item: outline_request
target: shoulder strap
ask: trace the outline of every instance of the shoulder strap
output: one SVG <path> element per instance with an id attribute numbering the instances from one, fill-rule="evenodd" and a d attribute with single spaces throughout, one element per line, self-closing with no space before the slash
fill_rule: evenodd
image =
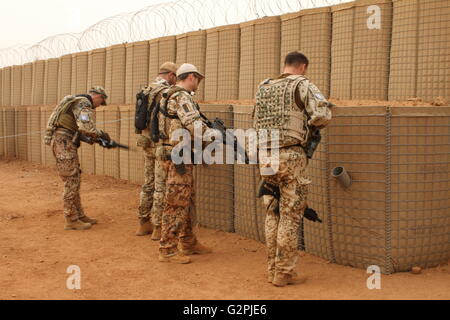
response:
<path id="1" fill-rule="evenodd" d="M 176 86 L 175 87 L 171 87 L 167 92 L 163 93 L 164 101 L 163 103 L 160 107 L 160 112 L 166 117 L 170 119 L 179 119 L 177 115 L 170 115 L 167 110 L 168 101 L 169 101 L 171 97 L 180 92 L 185 92 L 189 94 L 189 93 L 186 89 Z"/>

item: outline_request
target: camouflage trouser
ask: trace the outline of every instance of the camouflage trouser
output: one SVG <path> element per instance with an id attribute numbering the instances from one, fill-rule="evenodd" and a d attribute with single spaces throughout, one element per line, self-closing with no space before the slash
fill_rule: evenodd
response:
<path id="1" fill-rule="evenodd" d="M 298 147 L 291 147 L 280 150 L 280 163 L 278 172 L 272 176 L 262 176 L 266 181 L 280 187 L 281 196 L 280 203 L 280 215 L 276 214 L 273 210 L 275 205 L 276 200 L 271 196 L 264 196 L 264 204 L 267 209 L 266 226 L 266 241 L 268 249 L 268 268 L 269 274 L 274 275 L 277 273 L 282 274 L 293 275 L 298 258 L 299 228 L 301 220 L 306 204 L 309 180 L 305 179 L 305 172 L 308 161 L 302 148 Z"/>
<path id="2" fill-rule="evenodd" d="M 155 148 L 144 148 L 144 183 L 141 190 L 140 197 L 140 204 L 138 210 L 138 216 L 140 219 L 147 218 L 151 218 L 151 214 L 152 210 L 154 193 L 155 189 Z"/>
<path id="3" fill-rule="evenodd" d="M 165 202 L 165 196 L 166 188 L 167 176 L 171 161 L 170 160 L 166 160 L 157 156 L 155 166 L 155 189 L 153 202 L 152 217 L 152 221 L 155 226 L 161 226 L 162 216 L 164 210 Z M 165 147 L 159 146 L 157 150 Z M 158 154 L 158 150 L 156 153 Z"/>
<path id="4" fill-rule="evenodd" d="M 56 167 L 59 175 L 62 179 L 64 183 L 64 192 L 63 196 L 64 204 L 64 216 L 74 221 L 85 216 L 84 212 L 81 205 L 80 191 L 81 181 L 81 173 L 78 155 L 77 152 L 77 147 L 72 143 L 72 139 L 66 136 L 56 133 L 54 138 L 52 147 L 56 162 Z"/>
<path id="5" fill-rule="evenodd" d="M 160 254 L 166 256 L 170 256 L 177 253 L 178 242 L 180 241 L 182 248 L 187 249 L 191 247 L 197 243 L 197 239 L 193 233 L 192 226 L 192 213 L 194 201 L 193 165 L 186 165 L 186 172 L 183 176 L 177 173 L 174 164 L 170 162 L 167 180 L 167 186 L 165 200 L 166 202 L 162 217 L 162 237 L 160 243 Z"/>

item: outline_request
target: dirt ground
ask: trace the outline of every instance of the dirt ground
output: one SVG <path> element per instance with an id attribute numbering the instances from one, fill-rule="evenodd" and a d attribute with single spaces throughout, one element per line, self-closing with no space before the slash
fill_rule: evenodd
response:
<path id="1" fill-rule="evenodd" d="M 330 264 L 323 260 L 309 255 L 302 255 L 297 269 L 308 276 L 307 284 L 282 288 L 276 288 L 266 283 L 265 262 L 265 246 L 259 243 L 244 239 L 237 235 L 200 228 L 197 232 L 202 242 L 214 249 L 214 253 L 207 256 L 195 256 L 191 265 L 176 265 L 158 263 L 158 243 L 152 242 L 148 237 L 140 238 L 133 236 L 137 225 L 136 211 L 139 186 L 107 177 L 83 175 L 82 198 L 87 214 L 99 219 L 100 224 L 88 231 L 76 232 L 63 230 L 62 202 L 62 184 L 54 170 L 25 162 L 0 160 L 0 299 L 238 299 L 450 299 L 450 265 L 424 271 L 420 276 L 406 273 L 382 277 L 382 290 L 367 290 L 366 283 L 368 276 L 365 271 Z M 81 291 L 71 291 L 66 288 L 67 268 L 72 265 L 81 267 Z"/>

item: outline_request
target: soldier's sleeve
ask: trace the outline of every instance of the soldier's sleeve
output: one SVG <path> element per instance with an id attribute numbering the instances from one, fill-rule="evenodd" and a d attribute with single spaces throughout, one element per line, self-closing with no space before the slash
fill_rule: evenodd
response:
<path id="1" fill-rule="evenodd" d="M 189 130 L 191 136 L 194 136 L 194 123 L 199 120 L 202 124 L 202 133 L 204 133 L 208 128 L 203 122 L 198 109 L 197 108 L 191 97 L 184 93 L 181 93 L 174 98 L 169 105 L 169 113 L 175 111 L 185 129 Z"/>
<path id="2" fill-rule="evenodd" d="M 102 132 L 96 128 L 95 124 L 93 120 L 93 111 L 89 104 L 83 101 L 82 101 L 73 107 L 73 112 L 80 132 L 85 135 L 91 137 L 95 139 L 101 136 Z"/>
<path id="3" fill-rule="evenodd" d="M 301 83 L 297 88 L 297 93 L 298 97 L 305 109 L 309 116 L 308 125 L 316 127 L 324 127 L 328 125 L 332 118 L 332 113 L 330 108 L 331 104 L 327 100 L 325 97 L 315 85 L 306 81 Z"/>

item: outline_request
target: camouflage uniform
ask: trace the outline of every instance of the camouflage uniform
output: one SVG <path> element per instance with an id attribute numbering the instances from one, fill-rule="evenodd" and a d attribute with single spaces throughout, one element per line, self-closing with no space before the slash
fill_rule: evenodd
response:
<path id="1" fill-rule="evenodd" d="M 155 158 L 156 147 L 150 138 L 150 133 L 149 128 L 143 131 L 141 136 L 138 141 L 138 145 L 144 148 L 144 183 L 140 195 L 140 204 L 138 210 L 138 217 L 141 219 L 151 218 L 153 213 L 153 223 L 156 227 L 161 225 L 161 210 L 158 209 L 162 206 L 159 194 L 155 194 L 155 185 L 160 186 L 165 183 L 164 174 L 157 173 L 156 168 L 159 170 L 162 166 Z M 149 94 L 158 101 L 162 98 L 162 92 L 170 87 L 170 84 L 165 80 L 159 77 L 147 88 Z"/>
<path id="2" fill-rule="evenodd" d="M 178 241 L 182 242 L 180 247 L 184 250 L 194 247 L 197 243 L 197 239 L 192 230 L 192 213 L 194 200 L 193 165 L 185 164 L 186 171 L 185 174 L 179 174 L 176 170 L 174 163 L 170 161 L 167 178 L 165 201 L 165 206 L 162 217 L 162 237 L 160 243 L 160 254 L 167 257 L 177 254 Z M 190 132 L 192 139 L 194 136 L 194 123 L 201 120 L 197 105 L 193 100 L 192 96 L 187 91 L 179 91 L 170 96 L 167 106 L 167 113 L 178 118 L 169 120 L 169 138 L 175 130 L 182 128 L 186 129 Z M 179 142 L 165 140 L 174 146 Z M 206 125 L 202 124 L 204 133 L 207 129 Z"/>
<path id="3" fill-rule="evenodd" d="M 58 128 L 54 134 L 52 145 L 53 153 L 55 157 L 57 170 L 64 183 L 64 216 L 73 221 L 85 217 L 80 197 L 81 172 L 77 149 L 73 142 L 73 136 L 77 130 L 86 135 L 95 139 L 103 135 L 102 131 L 97 130 L 93 120 L 93 113 L 92 104 L 88 97 L 78 97 L 70 108 L 58 118 Z M 66 101 L 75 97 L 67 97 L 62 101 Z"/>
<path id="4" fill-rule="evenodd" d="M 262 176 L 263 179 L 272 184 L 279 186 L 281 194 L 280 205 L 280 214 L 275 214 L 274 209 L 277 204 L 275 199 L 271 196 L 264 196 L 264 204 L 267 210 L 266 225 L 266 241 L 268 249 L 268 266 L 269 276 L 273 277 L 277 274 L 293 276 L 298 257 L 299 228 L 302 215 L 307 206 L 308 185 L 310 181 L 306 178 L 306 171 L 308 160 L 303 149 L 306 143 L 310 126 L 325 127 L 331 119 L 331 113 L 328 102 L 318 89 L 303 76 L 294 76 L 285 74 L 274 80 L 268 80 L 261 84 L 257 94 L 257 101 L 254 112 L 254 125 L 256 129 L 279 130 L 280 134 L 279 148 L 279 168 L 275 174 Z M 261 174 L 263 169 L 270 166 L 266 164 L 260 164 Z M 270 146 L 266 145 L 267 151 L 270 152 Z"/>

